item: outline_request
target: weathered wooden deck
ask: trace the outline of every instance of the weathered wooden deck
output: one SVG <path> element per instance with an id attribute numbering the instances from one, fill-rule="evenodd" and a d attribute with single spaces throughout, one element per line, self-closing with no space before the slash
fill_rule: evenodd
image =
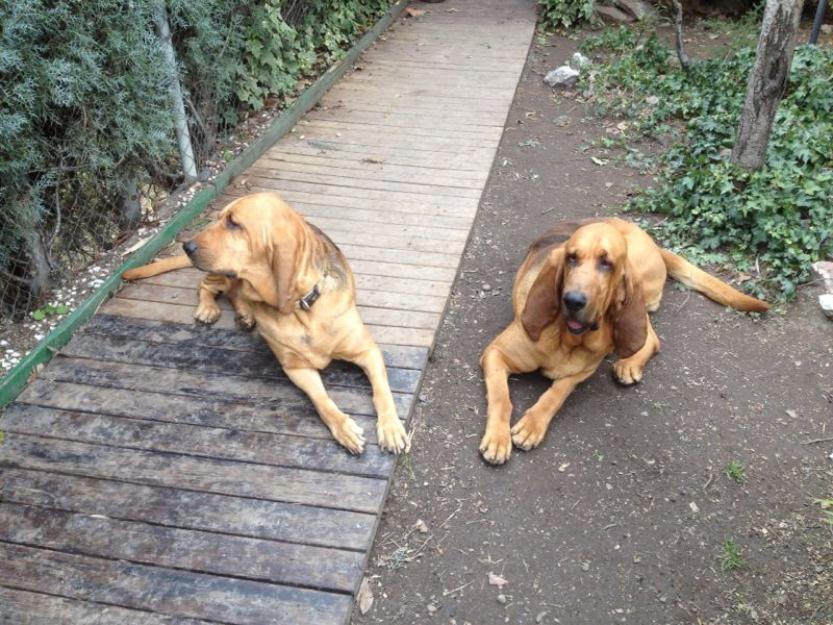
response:
<path id="1" fill-rule="evenodd" d="M 348 455 L 332 441 L 307 399 L 286 378 L 258 336 L 237 330 L 229 311 L 210 329 L 191 322 L 198 271 L 183 270 L 127 286 L 90 321 L 1 417 L 5 439 L 0 448 L 0 624 L 195 625 L 206 623 L 329 625 L 347 621 L 396 460 L 376 447 L 374 419 L 367 381 L 357 368 L 338 365 L 328 368 L 324 381 L 338 405 L 357 419 L 371 442 L 360 459 Z M 437 5 L 419 5 L 431 14 L 396 25 L 362 60 L 361 69 L 342 79 L 296 129 L 261 158 L 219 203 L 252 190 L 275 189 L 341 246 L 356 273 L 360 311 L 384 351 L 401 416 L 408 416 L 500 136 L 534 28 L 534 7 L 525 0 L 455 0 Z"/>

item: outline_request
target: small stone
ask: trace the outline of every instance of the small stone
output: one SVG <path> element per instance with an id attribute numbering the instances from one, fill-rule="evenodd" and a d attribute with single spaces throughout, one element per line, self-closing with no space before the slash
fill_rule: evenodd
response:
<path id="1" fill-rule="evenodd" d="M 424 534 L 428 533 L 428 528 L 426 524 L 422 519 L 418 519 L 414 525 L 414 529 L 418 532 Z"/>
<path id="2" fill-rule="evenodd" d="M 614 7 L 601 5 L 597 4 L 594 8 L 595 15 L 603 21 L 608 23 L 619 24 L 624 24 L 633 22 L 634 18 L 628 14 Z"/>
<path id="3" fill-rule="evenodd" d="M 580 566 L 581 570 L 586 572 L 589 571 L 590 567 L 590 562 L 588 561 L 583 561 Z"/>
<path id="4" fill-rule="evenodd" d="M 696 514 L 699 513 L 699 508 L 698 506 L 694 501 L 690 502 L 689 506 L 692 512 Z"/>
<path id="5" fill-rule="evenodd" d="M 483 283 L 481 287 L 483 291 L 488 292 L 492 290 L 492 286 L 490 284 L 486 283 Z"/>
<path id="6" fill-rule="evenodd" d="M 507 599 L 506 595 L 502 594 L 498 594 L 496 598 L 499 604 L 505 604 L 507 603 Z"/>
<path id="7" fill-rule="evenodd" d="M 427 608 L 426 608 L 429 614 L 433 614 L 436 613 L 438 607 L 433 604 L 428 604 Z"/>
<path id="8" fill-rule="evenodd" d="M 827 317 L 833 320 L 833 293 L 826 293 L 819 296 L 819 304 L 822 310 Z"/>
<path id="9" fill-rule="evenodd" d="M 580 70 L 592 64 L 590 59 L 579 52 L 575 52 L 572 56 L 570 61 L 570 65 L 573 69 Z"/>
<path id="10" fill-rule="evenodd" d="M 536 624 L 541 624 L 548 613 L 548 611 L 543 611 L 541 612 L 540 612 L 536 615 L 535 620 Z"/>
<path id="11" fill-rule="evenodd" d="M 645 98 L 645 102 L 649 105 L 654 105 L 658 104 L 660 100 L 658 96 L 653 95 Z"/>
<path id="12" fill-rule="evenodd" d="M 615 0 L 615 4 L 626 13 L 638 20 L 642 20 L 655 14 L 655 11 L 651 5 L 643 0 Z"/>
<path id="13" fill-rule="evenodd" d="M 833 293 L 833 262 L 829 261 L 818 261 L 812 265 L 815 274 L 823 280 L 827 291 Z"/>
<path id="14" fill-rule="evenodd" d="M 545 76 L 544 81 L 547 84 L 552 87 L 556 87 L 571 88 L 576 85 L 579 76 L 579 72 L 568 65 L 564 65 L 551 71 Z"/>
<path id="15" fill-rule="evenodd" d="M 566 462 L 559 465 L 558 470 L 560 472 L 564 473 L 569 466 L 570 466 L 570 462 Z"/>

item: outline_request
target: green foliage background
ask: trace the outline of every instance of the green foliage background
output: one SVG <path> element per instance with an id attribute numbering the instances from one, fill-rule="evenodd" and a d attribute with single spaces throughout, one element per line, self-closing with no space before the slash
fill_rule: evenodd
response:
<path id="1" fill-rule="evenodd" d="M 37 256 L 47 264 L 49 277 L 54 279 L 96 256 L 135 225 L 136 215 L 124 209 L 126 198 L 148 183 L 171 189 L 181 178 L 171 117 L 163 58 L 153 25 L 154 0 L 5 0 L 0 6 L 0 313 L 21 313 L 36 303 L 46 283 L 32 275 Z M 166 4 L 198 160 L 202 163 L 215 147 L 215 139 L 249 110 L 262 107 L 268 97 L 282 98 L 294 92 L 299 79 L 328 65 L 390 6 L 390 0 L 166 0 Z"/>
<path id="2" fill-rule="evenodd" d="M 743 286 L 749 291 L 778 301 L 793 298 L 798 285 L 810 279 L 811 262 L 833 255 L 833 88 L 833 48 L 803 45 L 796 49 L 788 87 L 774 123 L 764 169 L 753 172 L 734 166 L 729 159 L 755 53 L 754 44 L 741 46 L 729 54 L 694 62 L 687 72 L 680 67 L 674 54 L 653 35 L 647 37 L 625 27 L 608 31 L 583 43 L 585 52 L 606 51 L 610 60 L 585 79 L 584 87 L 592 89 L 599 112 L 629 118 L 642 136 L 673 136 L 673 146 L 656 160 L 657 174 L 655 186 L 634 200 L 631 209 L 665 216 L 654 228 L 654 235 L 696 261 L 731 265 L 750 276 Z"/>
<path id="3" fill-rule="evenodd" d="M 541 13 L 541 19 L 548 27 L 569 27 L 583 21 L 588 20 L 592 17 L 594 0 L 538 0 Z"/>

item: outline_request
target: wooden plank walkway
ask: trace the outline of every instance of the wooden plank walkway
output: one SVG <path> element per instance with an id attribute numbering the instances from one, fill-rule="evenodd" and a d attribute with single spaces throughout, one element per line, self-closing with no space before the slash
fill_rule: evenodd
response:
<path id="1" fill-rule="evenodd" d="M 362 457 L 351 457 L 333 442 L 305 396 L 291 384 L 257 335 L 236 329 L 229 310 L 214 327 L 198 327 L 191 322 L 199 271 L 183 270 L 124 287 L 73 339 L 0 418 L 5 437 L 0 449 L 0 624 L 199 625 L 210 623 L 312 625 L 344 624 L 349 617 L 396 460 L 375 445 L 375 419 L 367 380 L 356 367 L 336 364 L 323 374 L 333 400 L 363 427 L 369 443 Z M 252 190 L 275 190 L 338 243 L 355 270 L 361 314 L 382 346 L 399 414 L 409 414 L 501 134 L 534 28 L 534 4 L 525 0 L 450 0 L 444 4 L 417 6 L 431 10 L 426 17 L 401 21 L 361 59 L 361 70 L 344 77 L 303 121 L 240 178 L 214 208 Z"/>

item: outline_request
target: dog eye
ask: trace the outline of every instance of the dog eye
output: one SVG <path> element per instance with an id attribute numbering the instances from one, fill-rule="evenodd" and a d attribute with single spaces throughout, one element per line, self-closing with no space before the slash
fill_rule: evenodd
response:
<path id="1" fill-rule="evenodd" d="M 233 216 L 230 213 L 226 218 L 226 224 L 229 229 L 237 229 L 241 228 L 240 224 L 234 220 Z"/>
<path id="2" fill-rule="evenodd" d="M 599 268 L 604 271 L 608 271 L 612 269 L 613 267 L 613 263 L 606 258 L 603 258 L 599 260 Z"/>
<path id="3" fill-rule="evenodd" d="M 566 258 L 568 265 L 572 266 L 576 266 L 576 265 L 578 261 L 577 255 L 574 253 L 569 253 Z"/>

